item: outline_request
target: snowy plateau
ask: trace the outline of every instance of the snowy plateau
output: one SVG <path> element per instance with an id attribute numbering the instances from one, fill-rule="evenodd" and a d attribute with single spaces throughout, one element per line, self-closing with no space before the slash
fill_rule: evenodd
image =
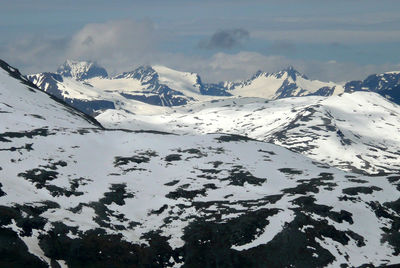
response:
<path id="1" fill-rule="evenodd" d="M 104 68 L 90 62 L 67 61 L 56 73 L 43 73 L 24 76 L 15 68 L 0 60 L 0 267 L 388 267 L 400 264 L 400 144 L 400 72 L 372 75 L 362 81 L 353 81 L 341 84 L 311 80 L 291 67 L 276 73 L 259 72 L 246 81 L 204 83 L 198 74 L 178 71 L 162 66 L 145 66 L 111 77 Z"/>

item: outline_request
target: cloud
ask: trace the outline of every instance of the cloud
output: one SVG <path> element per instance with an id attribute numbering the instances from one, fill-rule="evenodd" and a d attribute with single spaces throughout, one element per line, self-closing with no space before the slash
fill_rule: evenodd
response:
<path id="1" fill-rule="evenodd" d="M 256 71 L 261 70 L 267 72 L 275 72 L 281 70 L 287 66 L 292 65 L 299 71 L 314 80 L 340 82 L 364 79 L 370 74 L 386 72 L 387 71 L 400 70 L 400 64 L 378 64 L 364 65 L 348 62 L 341 62 L 333 60 L 325 61 L 294 59 L 276 55 L 268 56 L 255 52 L 244 51 L 233 54 L 219 52 L 215 54 L 211 57 L 205 58 L 171 55 L 168 57 L 160 59 L 158 63 L 163 64 L 182 71 L 187 71 L 199 73 L 202 77 L 202 80 L 208 82 L 231 81 L 249 79 Z"/>
<path id="2" fill-rule="evenodd" d="M 56 68 L 57 65 L 65 59 L 65 54 L 64 52 L 67 48 L 68 39 L 64 38 L 51 38 L 43 36 L 33 35 L 29 35 L 16 41 L 0 47 L 0 53 L 4 60 L 8 61 L 11 64 L 19 68 L 23 68 L 22 72 L 28 73 L 46 71 L 46 68 Z"/>
<path id="3" fill-rule="evenodd" d="M 131 70 L 139 65 L 148 64 L 161 64 L 179 70 L 199 73 L 205 82 L 216 82 L 226 80 L 232 80 L 247 79 L 258 70 L 274 72 L 291 65 L 311 78 L 326 81 L 341 81 L 363 79 L 369 74 L 395 70 L 400 70 L 400 64 L 386 64 L 364 65 L 348 62 L 341 62 L 336 60 L 324 61 L 295 59 L 277 55 L 281 51 L 295 51 L 295 43 L 290 39 L 285 42 L 283 37 L 272 43 L 272 55 L 265 55 L 252 51 L 243 51 L 236 53 L 224 53 L 220 52 L 206 56 L 199 54 L 188 54 L 162 51 L 158 48 L 165 41 L 160 33 L 151 21 L 147 20 L 140 21 L 122 20 L 102 23 L 88 24 L 71 36 L 67 37 L 53 37 L 33 35 L 27 36 L 0 48 L 0 56 L 26 74 L 47 71 L 53 71 L 67 59 L 84 60 L 93 60 L 104 66 L 110 74 Z M 236 46 L 249 36 L 248 31 L 241 29 L 219 31 L 203 44 L 208 48 L 231 48 Z M 331 46 L 342 46 L 347 44 L 333 38 L 325 42 L 331 41 Z"/>
<path id="4" fill-rule="evenodd" d="M 252 31 L 252 37 L 261 40 L 269 41 L 284 40 L 292 42 L 303 43 L 307 44 L 312 43 L 332 43 L 340 41 L 341 43 L 346 44 L 373 43 L 394 42 L 400 42 L 400 30 L 388 30 L 384 31 L 380 30 L 360 30 L 342 29 L 336 30 L 326 29 L 306 29 L 288 30 L 284 29 L 282 30 L 258 30 Z"/>
<path id="5" fill-rule="evenodd" d="M 237 46 L 241 44 L 242 41 L 248 39 L 250 35 L 248 31 L 244 29 L 238 28 L 236 29 L 220 30 L 214 33 L 209 39 L 200 41 L 199 43 L 199 47 L 205 49 L 230 49 Z"/>
<path id="6" fill-rule="evenodd" d="M 109 68 L 111 72 L 123 69 L 130 69 L 140 64 L 150 64 L 149 59 L 157 52 L 156 45 L 158 41 L 153 23 L 148 20 L 139 21 L 123 20 L 101 23 L 87 24 L 73 35 L 68 37 L 58 38 L 43 36 L 29 35 L 0 48 L 1 55 L 5 55 L 4 59 L 18 67 L 22 67 L 25 73 L 48 71 L 54 70 L 67 59 L 82 60 L 92 60 L 104 65 Z"/>
<path id="7" fill-rule="evenodd" d="M 296 45 L 292 42 L 285 40 L 276 40 L 274 41 L 273 41 L 270 47 L 270 51 L 273 53 L 282 54 L 295 54 L 296 52 Z"/>
<path id="8" fill-rule="evenodd" d="M 146 63 L 147 60 L 156 50 L 155 44 L 158 42 L 153 23 L 148 20 L 141 21 L 124 20 L 120 21 L 110 21 L 105 23 L 89 24 L 85 26 L 72 37 L 65 53 L 67 58 L 95 60 L 114 69 L 118 69 L 120 67 L 129 68 L 140 63 Z"/>
<path id="9" fill-rule="evenodd" d="M 199 73 L 205 82 L 213 82 L 242 80 L 250 78 L 253 74 L 259 70 L 270 72 L 273 72 L 281 70 L 289 65 L 293 64 L 293 61 L 282 56 L 266 56 L 256 52 L 247 51 L 243 51 L 233 54 L 220 52 L 215 54 L 210 57 L 189 56 L 181 54 L 175 54 L 163 55 L 158 59 L 157 64 L 167 65 L 178 70 Z"/>

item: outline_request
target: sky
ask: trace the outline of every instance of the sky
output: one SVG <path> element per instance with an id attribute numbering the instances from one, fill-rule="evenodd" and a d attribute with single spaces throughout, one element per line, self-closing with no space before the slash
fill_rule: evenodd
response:
<path id="1" fill-rule="evenodd" d="M 246 1 L 242 0 L 149 0 L 145 1 L 127 0 L 82 0 L 78 1 L 52 0 L 2 0 L 0 10 L 0 58 L 19 69 L 25 74 L 47 71 L 54 72 L 66 59 L 95 61 L 106 68 L 111 75 L 131 70 L 140 65 L 164 65 L 179 70 L 199 73 L 205 81 L 213 82 L 227 80 L 247 79 L 258 70 L 273 72 L 291 65 L 312 79 L 340 82 L 365 78 L 368 74 L 400 70 L 400 1 L 396 0 L 263 0 Z"/>

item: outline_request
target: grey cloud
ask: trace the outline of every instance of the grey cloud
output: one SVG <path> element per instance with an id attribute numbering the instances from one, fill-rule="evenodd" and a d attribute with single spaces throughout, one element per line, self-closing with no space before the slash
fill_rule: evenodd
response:
<path id="1" fill-rule="evenodd" d="M 86 25 L 72 37 L 65 52 L 66 58 L 94 60 L 109 68 L 111 73 L 119 68 L 124 68 L 128 69 L 138 63 L 146 63 L 147 59 L 157 52 L 155 46 L 159 41 L 152 21 L 148 20 L 139 21 L 125 20 L 119 21 L 111 21 L 103 23 L 95 23 Z"/>
<path id="2" fill-rule="evenodd" d="M 248 31 L 244 29 L 238 28 L 236 29 L 220 30 L 214 33 L 209 39 L 200 41 L 199 46 L 200 48 L 207 49 L 230 49 L 234 47 L 239 45 L 243 40 L 248 39 L 250 35 Z"/>
<path id="3" fill-rule="evenodd" d="M 295 43 L 290 41 L 284 40 L 275 40 L 277 41 L 273 41 L 270 47 L 271 52 L 281 54 L 294 54 L 296 51 L 296 47 Z"/>
<path id="4" fill-rule="evenodd" d="M 400 70 L 400 65 L 396 64 L 364 65 L 346 62 L 301 60 L 282 56 L 273 55 L 267 56 L 256 52 L 242 51 L 234 54 L 222 53 L 216 53 L 210 57 L 177 53 L 168 53 L 157 50 L 157 44 L 160 44 L 159 34 L 151 21 L 128 21 L 112 21 L 104 23 L 88 24 L 70 37 L 66 38 L 51 38 L 44 36 L 27 36 L 19 41 L 0 47 L 0 53 L 3 59 L 18 68 L 23 67 L 21 71 L 26 74 L 47 71 L 55 71 L 58 65 L 68 58 L 72 59 L 93 60 L 98 62 L 105 67 L 110 74 L 131 70 L 135 67 L 142 64 L 162 64 L 178 70 L 200 73 L 204 81 L 215 82 L 223 80 L 232 80 L 247 79 L 259 69 L 269 72 L 277 71 L 291 64 L 312 79 L 316 79 L 324 81 L 341 81 L 363 79 L 369 74 L 395 70 Z M 228 33 L 228 37 L 222 37 L 226 34 L 216 34 L 205 44 L 222 47 L 233 47 L 250 34 L 245 30 L 234 30 L 218 31 Z M 293 39 L 283 42 L 276 42 L 275 45 L 281 49 L 288 51 L 292 49 Z M 335 45 L 339 45 L 336 40 L 329 40 Z"/>
<path id="5" fill-rule="evenodd" d="M 36 35 L 25 36 L 18 41 L 14 41 L 0 47 L 0 52 L 4 60 L 17 67 L 22 69 L 21 71 L 26 74 L 30 73 L 46 71 L 54 71 L 58 65 L 67 59 L 82 60 L 91 60 L 96 61 L 108 68 L 110 72 L 124 70 L 128 70 L 134 66 L 140 64 L 149 64 L 148 60 L 157 52 L 154 45 L 158 42 L 153 23 L 148 20 L 139 21 L 124 20 L 120 21 L 111 21 L 103 23 L 99 23 L 87 24 L 74 34 L 72 36 L 60 38 L 55 38 L 47 36 L 34 36 Z"/>
<path id="6" fill-rule="evenodd" d="M 400 30 L 386 30 L 382 31 L 366 30 L 355 30 L 339 29 L 335 30 L 331 29 L 308 29 L 288 30 L 282 29 L 284 30 L 257 30 L 252 32 L 252 37 L 261 40 L 269 41 L 280 40 L 286 40 L 297 43 L 331 43 L 339 41 L 343 44 L 371 43 L 379 42 L 400 42 Z"/>
<path id="7" fill-rule="evenodd" d="M 83 45 L 87 45 L 88 46 L 93 44 L 94 42 L 92 37 L 90 36 L 88 36 L 82 43 Z"/>
<path id="8" fill-rule="evenodd" d="M 223 53 L 215 53 L 212 57 L 206 58 L 192 57 L 172 55 L 166 58 L 161 59 L 158 63 L 170 66 L 179 70 L 199 73 L 204 81 L 208 82 L 231 81 L 247 79 L 251 77 L 256 71 L 261 70 L 268 72 L 276 72 L 290 65 L 294 66 L 297 70 L 307 75 L 310 79 L 314 79 L 322 81 L 329 81 L 340 82 L 364 79 L 370 74 L 379 73 L 390 71 L 400 70 L 400 64 L 386 64 L 364 65 L 348 62 L 324 61 L 293 59 L 284 56 L 272 55 L 268 56 L 255 52 L 243 51 L 235 54 Z"/>
<path id="9" fill-rule="evenodd" d="M 12 65 L 20 69 L 24 73 L 28 73 L 48 71 L 56 67 L 58 63 L 66 59 L 64 51 L 67 49 L 68 38 L 53 38 L 45 36 L 29 35 L 31 36 L 25 36 L 17 41 L 6 44 L 0 47 L 0 54 L 3 55 L 2 58 Z"/>

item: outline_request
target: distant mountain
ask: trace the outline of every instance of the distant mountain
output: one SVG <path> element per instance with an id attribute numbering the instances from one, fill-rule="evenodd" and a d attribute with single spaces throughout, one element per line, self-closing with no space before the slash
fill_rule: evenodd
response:
<path id="1" fill-rule="evenodd" d="M 109 80 L 93 80 L 89 81 L 93 86 L 101 89 L 106 90 L 114 84 L 117 84 L 120 90 L 124 92 L 120 94 L 128 99 L 131 99 L 144 102 L 149 104 L 163 106 L 176 106 L 183 105 L 192 100 L 191 94 L 184 94 L 182 90 L 194 91 L 197 94 L 198 89 L 195 81 L 187 82 L 186 73 L 182 73 L 162 67 L 157 67 L 157 70 L 150 66 L 140 66 L 132 71 L 123 73 L 115 76 Z M 169 78 L 168 74 L 172 72 L 175 77 Z M 162 76 L 167 73 L 167 77 Z M 173 83 L 181 83 L 177 85 Z"/>
<path id="2" fill-rule="evenodd" d="M 153 84 L 158 83 L 158 77 L 159 77 L 156 71 L 150 66 L 140 66 L 134 70 L 129 72 L 125 72 L 121 74 L 117 75 L 112 78 L 117 79 L 134 79 L 139 81 L 143 84 Z"/>
<path id="3" fill-rule="evenodd" d="M 375 92 L 392 101 L 400 105 L 400 71 L 398 72 L 389 72 L 381 74 L 375 74 L 368 76 L 365 80 L 361 81 L 353 81 L 346 83 L 345 88 L 346 92 L 361 91 L 370 91 Z"/>
<path id="4" fill-rule="evenodd" d="M 96 116 L 109 109 L 117 109 L 132 113 L 140 106 L 147 104 L 164 107 L 182 106 L 192 102 L 217 100 L 222 98 L 241 97 L 256 97 L 271 100 L 293 97 L 312 96 L 330 96 L 340 94 L 344 92 L 363 91 L 370 91 L 375 92 L 396 103 L 400 103 L 399 87 L 400 72 L 395 72 L 376 75 L 372 75 L 363 81 L 352 81 L 343 85 L 332 82 L 324 82 L 310 79 L 290 66 L 282 71 L 271 73 L 259 71 L 249 79 L 243 81 L 211 83 L 205 83 L 198 74 L 190 72 L 182 72 L 163 66 L 140 66 L 133 70 L 109 77 L 105 69 L 92 62 L 81 62 L 68 60 L 59 68 L 57 73 L 41 73 L 28 76 L 29 80 L 41 89 L 58 98 L 63 100 L 78 109 L 90 115 Z"/>
<path id="5" fill-rule="evenodd" d="M 65 77 L 59 74 L 51 73 L 42 73 L 38 74 L 29 75 L 28 79 L 45 92 L 67 103 L 77 109 L 89 115 L 94 115 L 98 111 L 109 109 L 115 109 L 114 101 L 106 100 L 104 96 L 94 93 L 90 85 L 76 80 L 69 77 Z"/>
<path id="6" fill-rule="evenodd" d="M 78 109 L 90 115 L 93 115 L 103 110 L 110 109 L 114 109 L 118 106 L 125 106 L 124 104 L 132 100 L 160 106 L 174 106 L 183 105 L 195 99 L 187 95 L 200 95 L 200 85 L 196 85 L 197 76 L 193 74 L 175 72 L 174 80 L 167 77 L 170 72 L 168 68 L 160 68 L 164 76 L 160 76 L 151 66 L 142 66 L 130 72 L 126 72 L 111 78 L 106 77 L 104 72 L 94 72 L 96 69 L 92 63 L 67 61 L 63 66 L 58 69 L 60 73 L 42 73 L 29 75 L 28 78 L 41 89 L 56 97 L 61 99 Z M 168 85 L 179 88 L 180 91 L 171 89 Z M 66 72 L 67 66 L 71 67 L 72 71 Z M 175 73 L 182 74 L 180 77 Z M 181 91 L 185 91 L 185 96 Z"/>
<path id="7" fill-rule="evenodd" d="M 289 97 L 294 97 L 312 95 L 317 95 L 328 96 L 342 93 L 344 91 L 343 87 L 332 82 L 323 82 L 316 80 L 311 80 L 306 76 L 297 71 L 291 66 L 283 70 L 275 73 L 268 73 L 259 71 L 251 78 L 245 81 L 239 82 L 230 82 L 225 85 L 228 91 L 233 95 L 245 97 L 258 97 L 272 100 L 273 99 L 277 99 Z"/>
<path id="8" fill-rule="evenodd" d="M 214 98 L 229 97 L 234 95 L 249 96 L 257 96 L 271 99 L 312 94 L 319 94 L 317 88 L 324 87 L 325 91 L 320 94 L 331 95 L 338 91 L 333 83 L 325 83 L 317 81 L 311 81 L 305 76 L 290 67 L 281 72 L 271 74 L 260 72 L 247 81 L 237 82 L 204 83 L 198 74 L 178 71 L 162 66 L 140 66 L 132 71 L 122 73 L 113 77 L 108 77 L 106 70 L 92 62 L 82 61 L 82 62 L 67 60 L 63 65 L 59 67 L 57 73 L 44 73 L 29 75 L 28 78 L 40 88 L 58 98 L 62 99 L 76 108 L 90 115 L 94 115 L 104 110 L 116 108 L 131 100 L 159 106 L 177 106 L 184 105 L 191 101 L 197 101 L 210 100 Z M 109 93 L 114 93 L 112 98 Z"/>
<path id="9" fill-rule="evenodd" d="M 87 61 L 80 61 L 66 60 L 64 64 L 62 65 L 57 69 L 57 73 L 65 77 L 71 77 L 74 79 L 78 80 L 82 80 L 89 79 L 95 77 L 107 77 L 108 75 L 107 71 L 102 67 L 93 62 Z"/>

